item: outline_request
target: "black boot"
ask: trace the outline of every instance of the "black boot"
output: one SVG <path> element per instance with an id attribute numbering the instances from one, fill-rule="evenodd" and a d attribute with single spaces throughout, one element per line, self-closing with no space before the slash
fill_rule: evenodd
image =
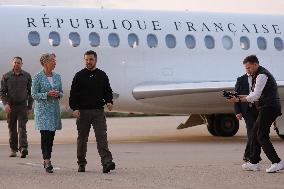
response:
<path id="1" fill-rule="evenodd" d="M 79 165 L 78 170 L 78 172 L 85 172 L 85 165 Z"/>
<path id="2" fill-rule="evenodd" d="M 53 173 L 53 165 L 52 167 L 51 162 L 50 160 L 47 164 L 44 160 L 44 167 L 47 173 Z"/>
<path id="3" fill-rule="evenodd" d="M 115 169 L 115 163 L 114 162 L 110 162 L 104 165 L 103 166 L 103 173 L 109 173 L 110 171 Z"/>
<path id="4" fill-rule="evenodd" d="M 21 149 L 21 158 L 26 158 L 26 157 L 28 154 L 28 150 L 26 148 L 22 148 L 24 149 Z"/>

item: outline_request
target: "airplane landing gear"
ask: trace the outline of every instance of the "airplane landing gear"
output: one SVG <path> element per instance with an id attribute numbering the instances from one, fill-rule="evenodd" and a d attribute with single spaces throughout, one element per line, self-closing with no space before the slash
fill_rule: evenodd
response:
<path id="1" fill-rule="evenodd" d="M 206 116 L 207 122 L 207 128 L 210 134 L 211 134 L 214 136 L 230 137 L 235 135 L 238 132 L 239 128 L 239 122 L 236 118 L 234 114 L 215 114 L 213 115 L 208 115 Z"/>

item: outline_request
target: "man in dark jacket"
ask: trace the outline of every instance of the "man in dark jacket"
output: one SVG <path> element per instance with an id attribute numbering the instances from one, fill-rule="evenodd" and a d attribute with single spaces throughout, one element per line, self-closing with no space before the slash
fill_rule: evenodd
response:
<path id="1" fill-rule="evenodd" d="M 91 125 L 92 125 L 95 132 L 96 139 L 98 152 L 101 158 L 101 162 L 103 167 L 103 173 L 107 173 L 115 169 L 115 163 L 111 160 L 113 160 L 111 152 L 109 151 L 107 137 L 107 128 L 104 110 L 104 106 L 105 104 L 110 112 L 113 107 L 113 96 L 108 77 L 106 73 L 96 67 L 97 60 L 97 56 L 96 52 L 92 51 L 87 51 L 84 55 L 85 64 L 85 68 L 78 72 L 76 74 L 73 79 L 70 94 L 69 104 L 72 110 L 74 111 L 73 114 L 77 119 L 76 123 L 78 132 L 77 145 L 77 162 L 79 166 L 78 172 L 85 172 L 85 167 L 87 163 L 86 159 L 87 145 L 88 138 Z"/>
<path id="2" fill-rule="evenodd" d="M 244 119 L 246 124 L 247 132 L 247 137 L 248 137 L 243 159 L 246 162 L 248 162 L 250 158 L 252 132 L 253 126 L 256 120 L 257 116 L 257 111 L 254 104 L 253 103 L 243 102 L 235 102 L 234 105 L 235 113 L 238 120 L 242 120 L 243 117 Z M 250 93 L 252 86 L 252 76 L 248 73 L 238 78 L 235 87 L 235 92 L 240 95 L 247 95 Z"/>

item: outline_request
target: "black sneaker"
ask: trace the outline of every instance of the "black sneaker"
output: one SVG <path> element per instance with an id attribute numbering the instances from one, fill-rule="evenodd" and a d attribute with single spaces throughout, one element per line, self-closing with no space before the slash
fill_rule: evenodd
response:
<path id="1" fill-rule="evenodd" d="M 21 151 L 21 156 L 19 157 L 23 158 L 27 158 L 26 157 L 28 154 L 28 150 L 25 148 L 24 147 Z"/>
<path id="2" fill-rule="evenodd" d="M 53 173 L 53 166 L 51 165 L 51 161 L 50 161 L 47 163 L 44 162 L 44 167 L 47 173 Z"/>
<path id="3" fill-rule="evenodd" d="M 85 172 L 85 165 L 79 165 L 78 170 L 78 172 Z"/>
<path id="4" fill-rule="evenodd" d="M 115 169 L 115 163 L 114 162 L 110 162 L 104 165 L 103 166 L 103 173 L 109 173 L 110 171 Z"/>

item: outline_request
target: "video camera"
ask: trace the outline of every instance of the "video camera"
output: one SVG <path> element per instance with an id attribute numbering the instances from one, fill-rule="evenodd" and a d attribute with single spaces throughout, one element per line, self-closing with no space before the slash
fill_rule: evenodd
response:
<path id="1" fill-rule="evenodd" d="M 238 94 L 235 92 L 231 92 L 223 90 L 222 93 L 223 91 L 223 97 L 228 98 L 226 99 L 231 99 L 233 96 L 238 97 Z"/>

